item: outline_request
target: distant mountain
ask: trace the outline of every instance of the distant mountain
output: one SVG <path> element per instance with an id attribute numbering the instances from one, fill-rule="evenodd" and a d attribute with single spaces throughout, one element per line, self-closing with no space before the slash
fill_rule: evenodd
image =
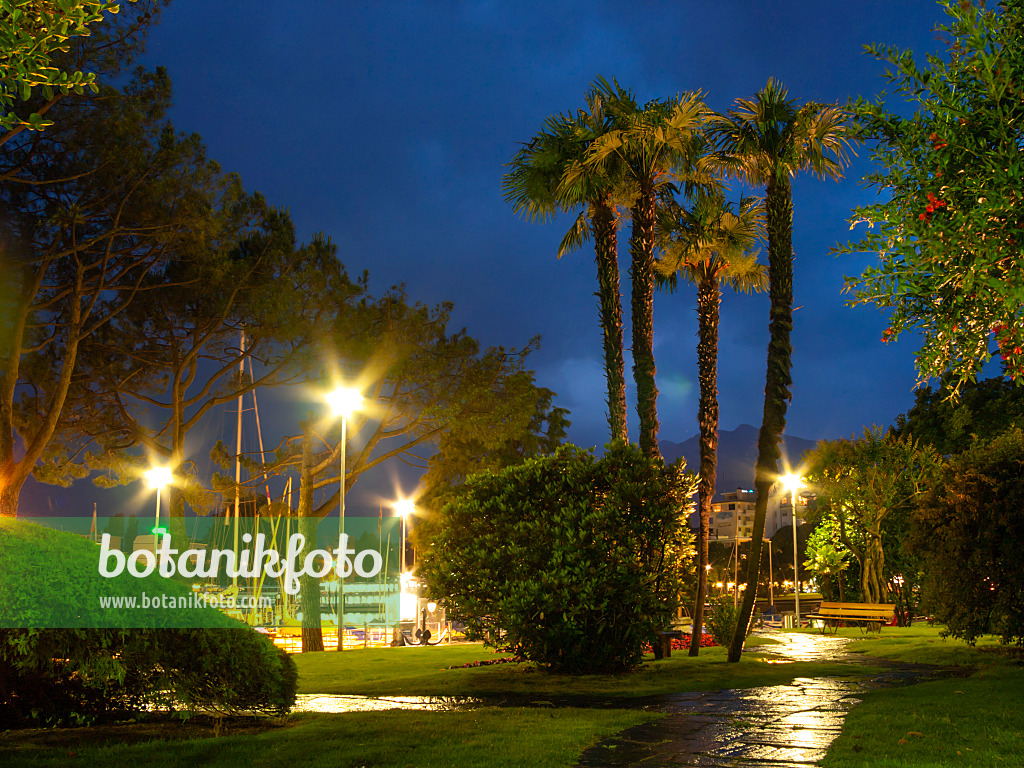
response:
<path id="1" fill-rule="evenodd" d="M 747 424 L 741 424 L 733 431 L 719 431 L 719 440 L 716 479 L 716 495 L 739 488 L 754 489 L 754 471 L 757 455 L 757 444 L 758 428 Z M 684 456 L 688 470 L 696 473 L 699 467 L 699 434 L 681 443 L 658 441 L 666 462 L 671 462 L 680 456 Z M 804 453 L 816 446 L 817 442 L 791 435 L 784 435 L 780 448 L 783 458 L 788 460 L 792 467 L 798 466 Z"/>

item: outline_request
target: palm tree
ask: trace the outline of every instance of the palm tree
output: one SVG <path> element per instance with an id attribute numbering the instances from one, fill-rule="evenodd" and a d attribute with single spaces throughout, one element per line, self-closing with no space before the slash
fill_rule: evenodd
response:
<path id="1" fill-rule="evenodd" d="M 564 187 L 562 182 L 567 169 L 579 163 L 586 154 L 591 143 L 610 128 L 610 119 L 605 110 L 603 98 L 592 90 L 586 96 L 587 108 L 572 115 L 555 115 L 545 121 L 543 130 L 515 154 L 503 179 L 504 198 L 512 204 L 515 212 L 531 220 L 544 221 L 563 211 L 582 208 L 559 248 L 558 258 L 580 246 L 592 235 L 595 243 L 595 257 L 597 265 L 599 312 L 602 330 L 609 424 L 612 440 L 628 441 L 621 298 L 618 258 L 618 240 L 619 214 L 616 194 L 619 188 L 614 167 L 608 166 L 581 174 L 572 186 Z"/>
<path id="2" fill-rule="evenodd" d="M 820 178 L 840 179 L 848 161 L 847 113 L 835 106 L 810 102 L 798 107 L 779 83 L 772 78 L 753 100 L 738 99 L 734 108 L 710 119 L 709 136 L 714 148 L 712 159 L 724 173 L 754 186 L 764 186 L 769 265 L 770 321 L 763 420 L 759 435 L 755 479 L 756 495 L 751 552 L 761 552 L 769 492 L 777 479 L 779 452 L 778 445 L 785 427 L 790 390 L 793 261 L 792 242 L 793 207 L 790 177 L 805 170 Z M 747 583 L 736 631 L 728 655 L 729 662 L 739 661 L 756 596 L 761 558 L 749 557 Z"/>
<path id="3" fill-rule="evenodd" d="M 659 218 L 661 258 L 655 264 L 656 271 L 670 288 L 674 288 L 680 275 L 697 286 L 698 334 L 698 376 L 700 391 L 698 417 L 700 429 L 700 464 L 698 476 L 698 501 L 700 524 L 697 546 L 699 555 L 698 578 L 689 655 L 697 657 L 703 623 L 703 610 L 707 587 L 708 545 L 712 498 L 715 493 L 719 411 L 717 389 L 718 327 L 722 283 L 742 292 L 763 291 L 767 286 L 765 267 L 757 262 L 757 251 L 751 251 L 763 228 L 763 215 L 759 200 L 742 197 L 737 208 L 726 202 L 720 189 L 699 192 L 690 211 L 678 205 L 667 207 Z"/>
<path id="4" fill-rule="evenodd" d="M 607 173 L 610 167 L 622 168 L 632 187 L 630 209 L 632 228 L 630 243 L 632 289 L 631 293 L 633 369 L 637 390 L 637 409 L 640 420 L 639 446 L 648 455 L 659 459 L 656 372 L 653 350 L 653 329 L 654 257 L 658 195 L 680 178 L 691 182 L 699 154 L 700 134 L 706 109 L 698 92 L 667 100 L 654 100 L 640 107 L 630 92 L 617 84 L 598 77 L 594 84 L 594 91 L 604 99 L 613 121 L 613 128 L 594 138 L 585 159 L 568 170 L 563 183 L 567 189 L 579 184 L 591 173 Z"/>

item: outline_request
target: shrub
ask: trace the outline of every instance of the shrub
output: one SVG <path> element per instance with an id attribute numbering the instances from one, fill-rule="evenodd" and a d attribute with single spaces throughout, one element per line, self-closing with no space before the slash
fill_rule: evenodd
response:
<path id="1" fill-rule="evenodd" d="M 1024 508 L 1024 433 L 1018 428 L 951 458 L 935 488 L 926 496 L 913 522 L 913 544 L 923 561 L 922 606 L 947 625 L 948 633 L 972 644 L 982 634 L 998 634 L 1004 643 L 1024 644 Z"/>
<path id="2" fill-rule="evenodd" d="M 707 627 L 716 645 L 730 647 L 740 612 L 738 608 L 734 606 L 732 598 L 718 598 L 706 620 Z"/>
<path id="3" fill-rule="evenodd" d="M 218 611 L 208 608 L 156 611 L 99 608 L 98 595 L 141 593 L 188 596 L 189 587 L 155 576 L 142 579 L 126 576 L 106 580 L 97 573 L 97 545 L 78 537 L 21 520 L 0 520 L 0 689 L 0 724 L 78 725 L 155 707 L 222 712 L 285 713 L 294 704 L 297 674 L 294 662 L 264 637 Z"/>
<path id="4" fill-rule="evenodd" d="M 498 638 L 522 656 L 554 670 L 571 673 L 618 672 L 635 668 L 641 661 L 644 645 L 669 624 L 675 612 L 682 579 L 692 559 L 692 538 L 685 524 L 687 498 L 693 493 L 693 480 L 678 464 L 668 468 L 644 456 L 634 445 L 611 444 L 601 460 L 574 446 L 564 446 L 550 456 L 532 459 L 506 470 L 472 476 L 460 496 L 442 509 L 439 533 L 420 567 L 432 596 L 446 600 L 450 616 L 463 621 L 476 637 Z"/>

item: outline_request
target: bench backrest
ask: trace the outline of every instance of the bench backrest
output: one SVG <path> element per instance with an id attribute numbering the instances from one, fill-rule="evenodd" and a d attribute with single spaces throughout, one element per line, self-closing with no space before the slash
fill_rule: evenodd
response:
<path id="1" fill-rule="evenodd" d="M 894 614 L 895 604 L 840 603 L 836 602 L 821 602 L 818 611 L 819 615 L 839 618 L 844 617 L 866 617 L 874 619 L 888 619 Z"/>

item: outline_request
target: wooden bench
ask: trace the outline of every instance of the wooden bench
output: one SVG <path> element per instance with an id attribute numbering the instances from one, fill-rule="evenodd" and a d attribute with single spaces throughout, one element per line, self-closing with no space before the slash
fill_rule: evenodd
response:
<path id="1" fill-rule="evenodd" d="M 836 631 L 842 622 L 856 623 L 869 631 L 881 631 L 882 625 L 888 623 L 894 614 L 895 604 L 840 603 L 836 602 L 821 602 L 817 614 L 810 614 L 805 618 L 823 620 L 822 633 L 830 626 Z"/>

